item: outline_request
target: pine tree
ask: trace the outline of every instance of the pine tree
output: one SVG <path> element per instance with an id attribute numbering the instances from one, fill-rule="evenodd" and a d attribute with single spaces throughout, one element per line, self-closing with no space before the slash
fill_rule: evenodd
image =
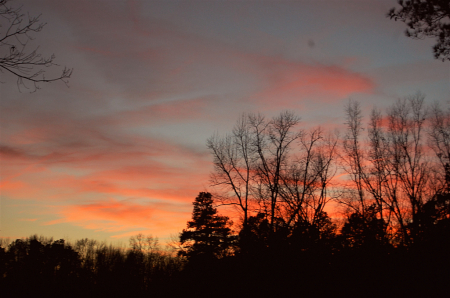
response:
<path id="1" fill-rule="evenodd" d="M 184 249 L 178 253 L 189 258 L 202 256 L 219 258 L 224 256 L 229 252 L 235 237 L 231 233 L 230 227 L 232 223 L 227 216 L 221 216 L 217 215 L 217 209 L 212 206 L 214 202 L 211 194 L 206 192 L 201 192 L 196 198 L 194 204 L 192 220 L 187 223 L 187 229 L 184 229 L 180 235 L 180 241 Z"/>

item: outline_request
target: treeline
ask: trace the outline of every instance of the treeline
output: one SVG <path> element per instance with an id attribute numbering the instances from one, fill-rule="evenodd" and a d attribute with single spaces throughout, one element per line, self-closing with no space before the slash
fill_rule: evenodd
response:
<path id="1" fill-rule="evenodd" d="M 171 283 L 183 266 L 183 260 L 168 250 L 161 250 L 155 237 L 139 235 L 130 238 L 130 247 L 117 247 L 93 240 L 86 239 L 78 240 L 71 244 L 62 239 L 54 241 L 50 238 L 34 236 L 24 239 L 18 239 L 10 243 L 3 241 L 0 247 L 0 288 L 5 297 L 31 297 L 45 294 L 46 297 L 116 297 L 121 296 L 132 297 L 145 296 L 170 297 Z"/>
<path id="2" fill-rule="evenodd" d="M 192 220 L 188 222 L 188 226 L 180 235 L 181 249 L 178 254 L 187 257 L 188 262 L 181 273 L 183 277 L 176 282 L 188 293 L 207 296 L 219 289 L 223 297 L 239 293 L 239 296 L 266 297 L 277 295 L 320 296 L 324 295 L 343 296 L 417 295 L 424 296 L 436 296 L 447 291 L 450 274 L 450 194 L 437 195 L 435 199 L 428 201 L 421 216 L 421 225 L 414 230 L 420 237 L 408 244 L 390 241 L 386 233 L 385 223 L 377 217 L 374 210 L 368 209 L 365 216 L 353 213 L 339 229 L 325 213 L 313 224 L 303 222 L 291 227 L 284 226 L 282 221 L 277 221 L 276 229 L 271 229 L 269 217 L 261 213 L 249 217 L 246 229 L 241 228 L 238 234 L 232 232 L 229 217 L 218 215 L 212 194 L 202 192 L 195 200 Z M 196 282 L 202 280 L 201 286 Z"/>

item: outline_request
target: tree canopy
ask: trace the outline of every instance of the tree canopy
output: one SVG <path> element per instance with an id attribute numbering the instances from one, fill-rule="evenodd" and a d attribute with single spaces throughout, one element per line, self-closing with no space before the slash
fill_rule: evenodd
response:
<path id="1" fill-rule="evenodd" d="M 388 17 L 395 20 L 400 20 L 406 23 L 408 28 L 405 33 L 409 38 L 422 39 L 425 37 L 435 37 L 437 41 L 433 48 L 434 55 L 435 59 L 450 60 L 450 1 L 446 0 L 410 0 L 406 1 L 400 0 L 398 2 L 401 7 L 400 9 L 392 8 L 388 13 Z"/>

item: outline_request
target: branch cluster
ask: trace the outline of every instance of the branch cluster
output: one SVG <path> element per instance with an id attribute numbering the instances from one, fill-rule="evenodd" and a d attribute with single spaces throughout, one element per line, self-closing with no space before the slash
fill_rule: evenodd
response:
<path id="1" fill-rule="evenodd" d="M 46 68 L 58 66 L 54 61 L 56 56 L 52 54 L 50 57 L 43 57 L 38 51 L 39 47 L 30 50 L 28 44 L 33 38 L 33 34 L 41 31 L 44 27 L 46 23 L 39 22 L 41 15 L 33 16 L 21 12 L 21 8 L 13 8 L 7 3 L 11 0 L 0 0 L 0 72 L 7 72 L 17 77 L 17 85 L 20 91 L 21 87 L 35 91 L 40 88 L 38 83 L 45 82 L 62 81 L 67 85 L 73 69 L 65 67 L 61 72 L 60 75 L 48 77 L 46 75 Z M 33 87 L 29 87 L 26 82 L 31 83 Z"/>
<path id="2" fill-rule="evenodd" d="M 406 36 L 417 39 L 422 39 L 425 37 L 435 37 L 437 41 L 433 48 L 435 59 L 450 60 L 450 2 L 447 0 L 410 0 L 406 1 L 400 0 L 398 2 L 401 8 L 397 10 L 393 7 L 388 13 L 388 17 L 395 20 L 399 20 L 405 22 L 409 28 L 405 31 Z"/>
<path id="3" fill-rule="evenodd" d="M 348 211 L 358 217 L 380 220 L 386 234 L 391 240 L 404 245 L 409 245 L 417 240 L 424 226 L 424 217 L 436 203 L 440 195 L 448 193 L 450 178 L 448 174 L 450 152 L 449 141 L 450 123 L 449 119 L 450 113 L 444 111 L 437 105 L 430 111 L 424 103 L 424 96 L 419 93 L 413 96 L 399 100 L 392 105 L 385 115 L 376 109 L 372 111 L 365 138 L 361 133 L 363 129 L 360 106 L 355 102 L 350 102 L 346 108 L 348 125 L 346 137 L 343 141 L 343 153 L 341 157 L 345 171 L 350 179 L 347 195 L 341 198 L 340 203 L 346 206 Z"/>
<path id="4" fill-rule="evenodd" d="M 336 171 L 335 162 L 337 139 L 325 134 L 320 127 L 310 130 L 297 129 L 299 118 L 291 112 L 286 111 L 271 119 L 267 119 L 261 114 L 243 114 L 237 122 L 231 134 L 222 137 L 215 135 L 209 139 L 207 144 L 213 156 L 215 169 L 211 176 L 212 185 L 217 186 L 221 193 L 215 197 L 221 198 L 222 203 L 235 206 L 242 216 L 243 230 L 247 229 L 249 222 L 261 222 L 267 220 L 269 233 L 273 233 L 278 229 L 285 229 L 292 230 L 296 225 L 307 223 L 315 226 L 324 216 L 324 209 L 330 198 L 327 192 L 330 186 L 330 182 Z"/>
<path id="5" fill-rule="evenodd" d="M 326 135 L 320 127 L 309 130 L 298 129 L 299 118 L 289 111 L 267 120 L 263 115 L 245 114 L 240 117 L 231 133 L 222 137 L 215 135 L 209 139 L 207 145 L 213 157 L 214 169 L 211 175 L 211 182 L 218 192 L 216 196 L 222 204 L 236 207 L 241 217 L 240 245 L 253 237 L 262 241 L 262 246 L 268 246 L 283 239 L 303 239 L 307 234 L 332 235 L 338 229 L 324 210 L 332 199 L 342 207 L 341 233 L 349 246 L 368 241 L 394 245 L 409 246 L 421 240 L 425 225 L 431 227 L 444 217 L 436 217 L 433 224 L 426 223 L 434 216 L 446 208 L 450 191 L 450 112 L 444 110 L 436 104 L 431 109 L 425 105 L 425 95 L 418 94 L 397 100 L 384 114 L 374 107 L 367 126 L 363 125 L 363 116 L 359 103 L 350 101 L 346 108 L 346 133 L 341 140 L 330 134 Z"/>

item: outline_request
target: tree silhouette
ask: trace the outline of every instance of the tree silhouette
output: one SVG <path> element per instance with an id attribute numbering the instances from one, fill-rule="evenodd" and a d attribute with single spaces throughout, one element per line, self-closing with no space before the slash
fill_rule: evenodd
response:
<path id="1" fill-rule="evenodd" d="M 397 10 L 393 7 L 388 13 L 388 17 L 395 20 L 400 20 L 406 23 L 409 28 L 405 31 L 406 36 L 417 39 L 422 39 L 425 37 L 437 37 L 437 42 L 433 48 L 435 59 L 450 60 L 450 24 L 449 20 L 450 14 L 450 2 L 447 0 L 410 0 L 406 1 L 400 0 L 398 2 L 401 7 L 402 8 Z"/>
<path id="2" fill-rule="evenodd" d="M 377 218 L 389 222 L 389 228 L 397 233 L 397 240 L 406 245 L 410 244 L 410 222 L 417 221 L 423 206 L 443 183 L 441 174 L 437 175 L 433 172 L 439 173 L 439 169 L 432 170 L 435 164 L 427 153 L 425 140 L 427 109 L 424 103 L 424 95 L 419 93 L 413 96 L 397 100 L 387 111 L 383 125 L 383 115 L 376 109 L 372 110 L 371 120 L 367 130 L 367 140 L 363 139 L 361 135 L 354 131 L 362 129 L 359 106 L 353 103 L 347 109 L 347 123 L 356 123 L 359 125 L 348 126 L 348 134 L 354 137 L 344 140 L 344 153 L 342 157 L 347 173 L 351 174 L 351 181 L 357 191 L 349 189 L 350 195 L 341 197 L 340 202 L 355 213 L 359 213 L 363 218 L 368 218 L 365 214 L 369 206 L 374 206 L 373 211 L 377 213 Z M 365 140 L 367 146 L 360 146 Z M 359 139 L 358 143 L 354 141 Z M 436 180 L 431 183 L 432 179 Z"/>
<path id="3" fill-rule="evenodd" d="M 389 240 L 386 234 L 387 223 L 382 219 L 377 218 L 376 205 L 374 204 L 365 209 L 364 216 L 360 213 L 356 212 L 351 214 L 341 231 L 341 234 L 344 239 L 344 244 L 346 247 L 357 248 L 375 249 L 378 247 L 382 247 L 387 245 Z"/>
<path id="4" fill-rule="evenodd" d="M 43 57 L 38 51 L 38 47 L 34 49 L 29 49 L 28 45 L 29 41 L 33 39 L 32 34 L 40 32 L 46 24 L 39 21 L 41 15 L 35 16 L 26 15 L 21 12 L 21 8 L 13 8 L 7 3 L 11 0 L 0 0 L 0 72 L 10 73 L 17 78 L 17 84 L 18 88 L 22 87 L 29 89 L 33 92 L 40 88 L 38 83 L 45 82 L 62 81 L 67 84 L 73 70 L 65 67 L 59 75 L 46 76 L 46 68 L 57 66 L 58 65 L 54 62 L 55 56 Z M 31 83 L 33 87 L 29 87 L 26 82 Z"/>
<path id="5" fill-rule="evenodd" d="M 3 275 L 5 289 L 9 289 L 14 290 L 21 289 L 21 295 L 27 296 L 40 291 L 45 291 L 49 296 L 62 290 L 71 291 L 75 291 L 81 282 L 79 278 L 81 271 L 81 261 L 77 252 L 73 250 L 71 246 L 66 244 L 62 239 L 54 241 L 33 236 L 24 240 L 19 239 L 11 243 L 8 247 L 5 257 L 6 264 Z"/>
<path id="6" fill-rule="evenodd" d="M 233 243 L 235 238 L 232 236 L 230 227 L 232 223 L 230 222 L 228 217 L 217 215 L 217 209 L 213 205 L 214 202 L 211 194 L 206 192 L 201 192 L 196 198 L 194 204 L 192 220 L 187 223 L 187 229 L 184 229 L 180 235 L 180 241 L 184 248 L 179 254 L 186 256 L 191 259 L 198 257 L 213 257 L 218 258 L 226 256 Z"/>
<path id="7" fill-rule="evenodd" d="M 270 234 L 270 229 L 269 222 L 267 218 L 267 214 L 263 213 L 258 213 L 257 215 L 249 217 L 247 225 L 243 226 L 239 234 L 239 243 L 240 253 L 247 254 L 254 254 L 262 252 L 268 247 L 269 238 Z"/>

